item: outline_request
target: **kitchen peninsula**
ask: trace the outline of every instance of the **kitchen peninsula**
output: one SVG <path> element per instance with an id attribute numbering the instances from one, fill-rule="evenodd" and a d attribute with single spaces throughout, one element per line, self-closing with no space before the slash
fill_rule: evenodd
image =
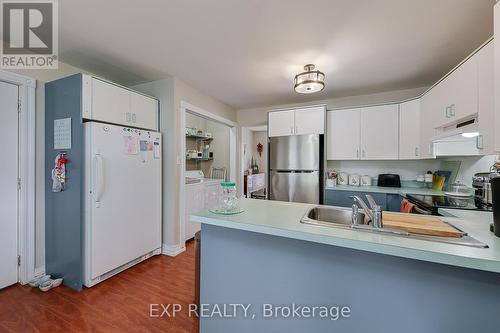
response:
<path id="1" fill-rule="evenodd" d="M 239 215 L 221 216 L 206 211 L 193 215 L 191 219 L 202 224 L 201 304 L 229 304 L 240 303 L 251 304 L 252 317 L 237 316 L 233 318 L 200 318 L 201 332 L 322 332 L 327 331 L 350 332 L 469 332 L 473 331 L 492 332 L 500 328 L 500 318 L 497 314 L 500 297 L 500 240 L 489 231 L 491 216 L 485 214 L 469 219 L 441 217 L 447 222 L 486 244 L 488 248 L 472 247 L 357 230 L 304 224 L 300 222 L 306 212 L 315 205 L 243 199 L 239 202 L 245 211 Z M 297 306 L 350 308 L 349 315 L 339 319 L 297 316 L 285 313 L 269 318 L 263 313 L 265 304 L 287 307 Z"/>

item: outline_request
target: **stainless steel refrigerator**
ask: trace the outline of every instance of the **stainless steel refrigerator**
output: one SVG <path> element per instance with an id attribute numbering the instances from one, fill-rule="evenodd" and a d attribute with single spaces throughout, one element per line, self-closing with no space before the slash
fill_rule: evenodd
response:
<path id="1" fill-rule="evenodd" d="M 283 201 L 308 203 L 319 204 L 323 203 L 323 165 L 324 161 L 323 156 L 323 135 L 303 135 L 272 137 L 269 140 L 269 199 Z"/>

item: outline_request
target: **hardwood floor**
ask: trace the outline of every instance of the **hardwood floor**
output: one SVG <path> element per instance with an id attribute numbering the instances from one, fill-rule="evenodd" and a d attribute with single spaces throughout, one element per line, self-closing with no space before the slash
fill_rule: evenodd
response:
<path id="1" fill-rule="evenodd" d="M 93 287 L 79 293 L 62 286 L 45 293 L 28 286 L 15 285 L 0 291 L 0 332 L 145 332 L 198 332 L 198 318 L 188 316 L 188 305 L 194 301 L 194 241 L 187 243 L 187 251 L 173 258 L 162 255 L 154 257 L 123 272 Z M 150 317 L 150 304 L 174 304 L 181 304 L 184 309 L 174 317 Z M 159 315 L 163 309 L 159 305 Z"/>

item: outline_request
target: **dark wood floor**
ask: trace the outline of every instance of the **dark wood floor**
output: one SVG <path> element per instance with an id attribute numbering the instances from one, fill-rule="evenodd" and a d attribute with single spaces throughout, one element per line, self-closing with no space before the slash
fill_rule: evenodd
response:
<path id="1" fill-rule="evenodd" d="M 0 291 L 0 332 L 144 332 L 198 332 L 198 319 L 188 316 L 187 306 L 194 301 L 194 245 L 192 241 L 187 244 L 187 251 L 174 258 L 162 255 L 154 257 L 123 272 L 89 289 L 85 289 L 79 293 L 62 286 L 45 293 L 31 287 L 16 285 Z M 149 314 L 150 303 L 157 304 L 167 304 L 180 303 L 185 310 L 173 317 L 152 318 Z"/>

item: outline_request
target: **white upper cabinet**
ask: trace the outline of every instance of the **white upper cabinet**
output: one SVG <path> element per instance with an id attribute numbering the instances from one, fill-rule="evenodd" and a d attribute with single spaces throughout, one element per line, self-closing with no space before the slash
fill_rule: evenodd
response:
<path id="1" fill-rule="evenodd" d="M 325 107 L 321 106 L 312 108 L 300 109 L 295 110 L 295 135 L 316 134 L 324 134 L 325 130 Z"/>
<path id="2" fill-rule="evenodd" d="M 360 131 L 361 129 L 361 159 L 366 160 L 383 160 L 390 159 L 394 160 L 398 159 L 398 137 L 399 123 L 398 116 L 399 108 L 397 104 L 394 105 L 388 105 L 363 108 L 361 111 Z"/>
<path id="3" fill-rule="evenodd" d="M 268 113 L 268 129 L 270 137 L 295 135 L 318 134 L 324 134 L 325 130 L 325 106 L 317 106 L 319 107 L 314 107 L 298 109 L 278 111 L 273 111 Z"/>
<path id="4" fill-rule="evenodd" d="M 421 107 L 420 98 L 399 104 L 399 159 L 406 159 L 408 160 L 420 158 L 420 105 Z"/>
<path id="5" fill-rule="evenodd" d="M 478 87 L 477 62 L 475 57 L 471 57 L 467 61 L 457 68 L 429 91 L 425 95 L 424 109 L 425 117 L 429 119 L 428 124 L 435 128 L 441 127 L 450 124 L 455 123 L 467 117 L 472 116 L 478 112 Z"/>
<path id="6" fill-rule="evenodd" d="M 109 82 L 104 81 L 87 75 L 83 75 L 83 97 L 82 118 L 92 120 L 107 122 L 120 125 L 154 130 L 158 130 L 158 101 L 151 97 L 132 91 Z"/>
<path id="7" fill-rule="evenodd" d="M 276 111 L 268 113 L 268 125 L 269 137 L 286 136 L 293 135 L 295 130 L 295 115 L 293 111 Z"/>
<path id="8" fill-rule="evenodd" d="M 327 160 L 358 160 L 360 157 L 360 119 L 361 109 L 336 110 L 327 112 Z"/>

